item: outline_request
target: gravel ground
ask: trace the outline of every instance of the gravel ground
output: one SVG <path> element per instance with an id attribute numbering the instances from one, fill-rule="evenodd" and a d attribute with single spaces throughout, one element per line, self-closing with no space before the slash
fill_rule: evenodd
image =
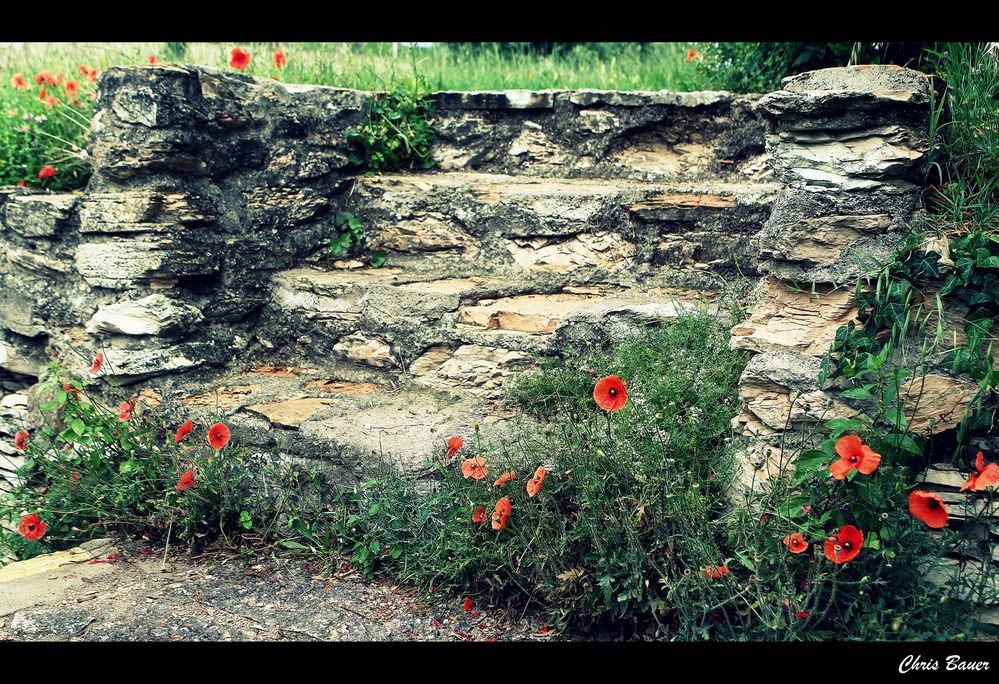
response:
<path id="1" fill-rule="evenodd" d="M 418 599 L 415 591 L 380 580 L 369 581 L 345 562 L 323 575 L 314 563 L 295 557 L 260 557 L 218 554 L 194 558 L 172 557 L 161 571 L 161 556 L 151 550 L 116 542 L 42 572 L 0 581 L 0 639 L 22 641 L 482 641 L 564 640 L 554 629 L 545 631 L 538 617 L 529 613 L 524 618 L 476 602 L 466 611 L 463 599 L 446 599 L 432 605 Z M 19 603 L 9 598 L 19 592 Z"/>

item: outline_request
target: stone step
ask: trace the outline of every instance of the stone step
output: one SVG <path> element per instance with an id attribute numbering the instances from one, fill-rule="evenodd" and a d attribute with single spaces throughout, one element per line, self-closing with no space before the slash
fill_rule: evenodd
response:
<path id="1" fill-rule="evenodd" d="M 662 288 L 644 281 L 577 283 L 569 279 L 503 277 L 496 275 L 447 274 L 445 268 L 434 268 L 430 274 L 394 268 L 325 271 L 304 268 L 280 272 L 273 277 L 272 300 L 265 309 L 255 339 L 266 352 L 319 364 L 346 363 L 361 369 L 414 380 L 415 384 L 489 397 L 498 396 L 508 375 L 531 365 L 534 354 L 555 354 L 625 334 L 641 324 L 656 324 L 701 307 L 717 312 L 716 293 Z"/>
<path id="2" fill-rule="evenodd" d="M 441 171 L 485 171 L 520 175 L 650 179 L 729 178 L 755 178 L 770 172 L 765 160 L 763 123 L 756 105 L 759 96 L 714 92 L 631 92 L 588 90 L 512 90 L 469 92 L 442 92 L 431 94 L 436 109 L 431 119 L 436 133 L 432 152 Z"/>
<path id="3" fill-rule="evenodd" d="M 233 442 L 250 448 L 254 453 L 273 454 L 344 479 L 370 475 L 378 462 L 391 461 L 410 474 L 420 473 L 427 458 L 445 453 L 447 439 L 456 434 L 471 444 L 477 427 L 486 434 L 513 418 L 514 412 L 500 403 L 469 395 L 457 396 L 403 381 L 398 383 L 386 374 L 375 377 L 376 382 L 343 380 L 351 375 L 350 370 L 334 365 L 302 367 L 254 364 L 250 367 L 204 377 L 200 383 L 178 376 L 162 379 L 152 401 L 154 408 L 180 420 L 191 419 L 199 426 L 194 438 L 204 440 L 208 426 L 220 418 L 231 428 Z"/>
<path id="4" fill-rule="evenodd" d="M 756 258 L 749 241 L 766 222 L 777 187 L 764 182 L 726 182 L 712 181 L 660 183 L 615 179 L 566 179 L 455 172 L 387 175 L 356 178 L 343 208 L 361 221 L 370 249 L 385 249 L 390 266 L 401 258 L 431 254 L 439 258 L 432 266 L 475 267 L 473 271 L 510 273 L 661 272 L 679 282 L 703 276 L 703 271 L 756 274 Z M 408 268 L 421 268 L 420 260 L 410 260 Z"/>

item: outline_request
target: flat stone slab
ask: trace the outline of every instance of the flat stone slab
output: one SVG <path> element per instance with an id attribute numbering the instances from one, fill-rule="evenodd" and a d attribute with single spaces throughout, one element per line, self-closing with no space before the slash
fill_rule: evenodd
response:
<path id="1" fill-rule="evenodd" d="M 85 591 L 85 583 L 110 572 L 110 564 L 104 562 L 90 564 L 95 560 L 99 560 L 114 552 L 115 547 L 110 539 L 95 539 L 73 549 L 42 555 L 23 561 L 12 563 L 0 568 L 0 617 L 34 606 L 45 605 L 57 600 L 66 591 Z"/>
<path id="2" fill-rule="evenodd" d="M 317 412 L 336 401 L 332 398 L 312 398 L 304 397 L 276 402 L 247 406 L 245 410 L 262 415 L 275 425 L 288 428 L 298 428 L 304 421 L 309 419 Z"/>

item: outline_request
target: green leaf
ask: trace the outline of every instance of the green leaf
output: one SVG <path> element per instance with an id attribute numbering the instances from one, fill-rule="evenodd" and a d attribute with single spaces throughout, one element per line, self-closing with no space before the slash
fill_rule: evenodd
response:
<path id="1" fill-rule="evenodd" d="M 381 548 L 380 542 L 376 539 L 371 541 L 368 547 L 372 553 L 376 554 L 380 552 Z"/>
<path id="2" fill-rule="evenodd" d="M 835 418 L 827 421 L 825 425 L 832 433 L 832 438 L 836 439 L 846 432 L 856 432 L 862 430 L 864 425 L 861 421 L 854 419 Z"/>
<path id="3" fill-rule="evenodd" d="M 371 267 L 379 268 L 385 263 L 386 259 L 386 252 L 383 250 L 377 250 L 372 253 L 370 260 Z"/>
<path id="4" fill-rule="evenodd" d="M 853 388 L 840 392 L 842 397 L 853 399 L 863 400 L 873 398 L 870 390 L 862 388 Z"/>
<path id="5" fill-rule="evenodd" d="M 39 410 L 44 411 L 50 411 L 56 408 L 60 405 L 58 401 L 51 401 L 43 403 L 39 406 Z"/>
<path id="6" fill-rule="evenodd" d="M 402 554 L 402 549 L 397 547 L 392 549 L 390 556 L 392 559 L 396 559 L 400 557 Z"/>
<path id="7" fill-rule="evenodd" d="M 281 540 L 281 545 L 287 548 L 292 549 L 298 550 L 311 551 L 311 548 L 300 543 L 292 540 Z"/>
<path id="8" fill-rule="evenodd" d="M 139 469 L 139 464 L 133 460 L 129 460 L 119 463 L 119 474 L 123 475 L 128 473 Z"/>
<path id="9" fill-rule="evenodd" d="M 71 426 L 72 430 L 78 435 L 83 435 L 86 430 L 86 426 L 83 420 L 77 418 L 72 421 Z"/>
<path id="10" fill-rule="evenodd" d="M 373 516 L 377 514 L 381 509 L 381 504 L 376 503 L 369 507 L 368 512 L 368 516 Z"/>

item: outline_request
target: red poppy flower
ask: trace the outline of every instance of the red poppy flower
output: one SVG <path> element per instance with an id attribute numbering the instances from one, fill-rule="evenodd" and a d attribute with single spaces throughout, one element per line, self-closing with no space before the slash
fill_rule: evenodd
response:
<path id="1" fill-rule="evenodd" d="M 57 78 L 50 73 L 46 71 L 45 74 L 45 84 L 51 86 L 55 85 L 59 85 Z"/>
<path id="2" fill-rule="evenodd" d="M 90 68 L 85 65 L 81 64 L 79 67 L 79 72 L 81 76 L 88 76 L 90 72 Z"/>
<path id="3" fill-rule="evenodd" d="M 42 537 L 46 530 L 46 524 L 42 522 L 37 514 L 29 514 L 22 517 L 18 529 L 19 534 L 23 536 L 30 541 L 35 541 Z"/>
<path id="4" fill-rule="evenodd" d="M 472 522 L 476 524 L 484 524 L 486 520 L 486 508 L 480 507 L 475 509 L 472 515 Z"/>
<path id="5" fill-rule="evenodd" d="M 545 468 L 542 466 L 537 469 L 533 477 L 528 482 L 526 488 L 530 497 L 533 497 L 540 489 L 546 474 Z"/>
<path id="6" fill-rule="evenodd" d="M 283 69 L 287 62 L 287 58 L 284 54 L 282 49 L 278 49 L 274 54 L 273 59 L 275 66 L 279 69 Z"/>
<path id="7" fill-rule="evenodd" d="M 874 472 L 880 464 L 881 456 L 862 443 L 858 435 L 845 435 L 838 440 L 835 446 L 835 451 L 841 458 L 830 466 L 830 471 L 835 479 L 843 480 L 851 470 L 856 469 L 863 474 L 868 475 Z"/>
<path id="8" fill-rule="evenodd" d="M 61 100 L 52 95 L 49 95 L 46 101 L 46 109 L 50 109 L 54 106 L 62 104 Z"/>
<path id="9" fill-rule="evenodd" d="M 26 449 L 28 439 L 29 435 L 26 430 L 19 430 L 15 435 L 13 444 L 16 450 L 22 451 Z"/>
<path id="10" fill-rule="evenodd" d="M 448 450 L 445 455 L 445 457 L 450 457 L 457 453 L 464 445 L 463 438 L 455 436 L 448 440 L 447 447 L 448 445 Z"/>
<path id="11" fill-rule="evenodd" d="M 800 619 L 806 619 L 806 618 L 810 617 L 810 613 L 807 612 L 803 610 L 798 610 L 796 613 L 796 617 Z"/>
<path id="12" fill-rule="evenodd" d="M 64 84 L 65 80 L 64 73 L 59 73 L 55 84 L 56 85 L 62 86 Z"/>
<path id="13" fill-rule="evenodd" d="M 16 186 L 17 185 L 19 187 L 25 187 L 26 185 L 26 181 L 22 181 L 24 180 L 17 182 Z"/>
<path id="14" fill-rule="evenodd" d="M 511 510 L 510 498 L 506 497 L 502 497 L 496 504 L 492 516 L 492 528 L 495 530 L 501 530 L 505 528 L 507 519 Z"/>
<path id="15" fill-rule="evenodd" d="M 132 417 L 132 412 L 134 409 L 134 401 L 127 402 L 123 402 L 119 404 L 119 419 L 123 421 L 129 421 Z"/>
<path id="16" fill-rule="evenodd" d="M 209 443 L 213 449 L 219 450 L 225 447 L 228 443 L 230 439 L 230 431 L 228 427 L 222 423 L 217 423 L 210 428 L 208 435 L 208 439 Z"/>
<path id="17" fill-rule="evenodd" d="M 989 487 L 999 484 L 999 466 L 995 463 L 984 464 L 984 457 L 983 452 L 979 451 L 976 457 L 976 472 L 969 476 L 968 480 L 959 490 L 963 491 L 970 489 L 973 491 L 981 491 Z"/>
<path id="18" fill-rule="evenodd" d="M 594 399 L 598 406 L 606 411 L 614 411 L 622 409 L 625 405 L 627 401 L 627 388 L 625 383 L 616 375 L 611 375 L 600 379 L 595 385 L 593 394 Z"/>
<path id="19" fill-rule="evenodd" d="M 729 574 L 729 569 L 727 565 L 712 565 L 706 566 L 705 576 L 714 579 L 718 579 Z"/>
<path id="20" fill-rule="evenodd" d="M 56 174 L 56 169 L 51 165 L 45 165 L 39 170 L 38 175 L 39 180 L 49 177 L 54 177 Z"/>
<path id="21" fill-rule="evenodd" d="M 38 98 L 40 102 L 41 101 L 44 102 L 47 96 L 47 92 L 46 88 L 42 87 L 39 92 Z"/>
<path id="22" fill-rule="evenodd" d="M 477 480 L 481 480 L 487 475 L 488 469 L 485 464 L 485 460 L 481 457 L 477 457 L 465 459 L 462 464 L 461 468 L 463 475 L 466 479 L 470 477 Z"/>
<path id="23" fill-rule="evenodd" d="M 52 78 L 50 73 L 46 70 L 42 70 L 34 77 L 34 81 L 35 81 L 37 85 L 42 85 L 47 83 Z"/>
<path id="24" fill-rule="evenodd" d="M 88 77 L 91 82 L 96 82 L 99 72 L 96 68 L 91 68 L 88 74 Z"/>
<path id="25" fill-rule="evenodd" d="M 516 479 L 516 473 L 512 471 L 503 473 L 494 483 L 494 486 L 500 486 L 510 481 Z"/>
<path id="26" fill-rule="evenodd" d="M 64 382 L 63 387 L 64 391 L 68 394 L 73 394 L 76 400 L 81 400 L 81 395 L 79 390 L 75 388 L 68 382 Z"/>
<path id="27" fill-rule="evenodd" d="M 79 91 L 79 82 L 75 80 L 69 80 L 65 85 L 65 89 L 69 97 L 73 98 L 77 98 Z"/>
<path id="28" fill-rule="evenodd" d="M 846 563 L 854 559 L 859 553 L 863 544 L 864 537 L 862 532 L 852 525 L 845 525 L 835 534 L 830 537 L 824 544 L 824 554 L 831 561 L 838 564 Z"/>
<path id="29" fill-rule="evenodd" d="M 29 87 L 27 82 L 24 77 L 21 73 L 17 73 L 12 76 L 11 81 L 12 86 L 19 89 L 26 89 Z"/>
<path id="30" fill-rule="evenodd" d="M 155 55 L 151 54 L 148 57 L 148 63 L 151 64 L 155 64 L 157 63 L 157 59 Z"/>
<path id="31" fill-rule="evenodd" d="M 250 62 L 251 58 L 250 54 L 238 47 L 232 49 L 231 53 L 230 66 L 234 68 L 242 70 L 247 68 Z"/>
<path id="32" fill-rule="evenodd" d="M 72 471 L 70 474 L 72 480 L 75 481 L 79 481 L 82 477 L 81 473 L 77 471 Z"/>
<path id="33" fill-rule="evenodd" d="M 176 491 L 181 492 L 195 485 L 195 474 L 193 470 L 188 470 L 180 478 L 176 486 Z"/>
<path id="34" fill-rule="evenodd" d="M 932 528 L 939 529 L 944 527 L 948 520 L 948 513 L 943 501 L 939 495 L 921 490 L 914 490 L 909 496 L 909 509 L 912 514 Z"/>
<path id="35" fill-rule="evenodd" d="M 465 612 L 471 611 L 473 606 L 473 602 L 470 598 L 466 598 L 463 604 L 463 608 Z"/>
<path id="36" fill-rule="evenodd" d="M 802 533 L 799 532 L 785 537 L 784 542 L 788 547 L 791 553 L 796 554 L 802 553 L 809 548 L 810 544 L 805 541 Z"/>
<path id="37" fill-rule="evenodd" d="M 700 53 L 693 49 L 688 49 L 686 57 L 686 61 L 689 62 L 700 58 Z"/>
<path id="38" fill-rule="evenodd" d="M 189 420 L 182 424 L 179 428 L 176 433 L 175 439 L 175 443 L 179 443 L 186 435 L 190 434 L 193 430 L 193 420 Z"/>

